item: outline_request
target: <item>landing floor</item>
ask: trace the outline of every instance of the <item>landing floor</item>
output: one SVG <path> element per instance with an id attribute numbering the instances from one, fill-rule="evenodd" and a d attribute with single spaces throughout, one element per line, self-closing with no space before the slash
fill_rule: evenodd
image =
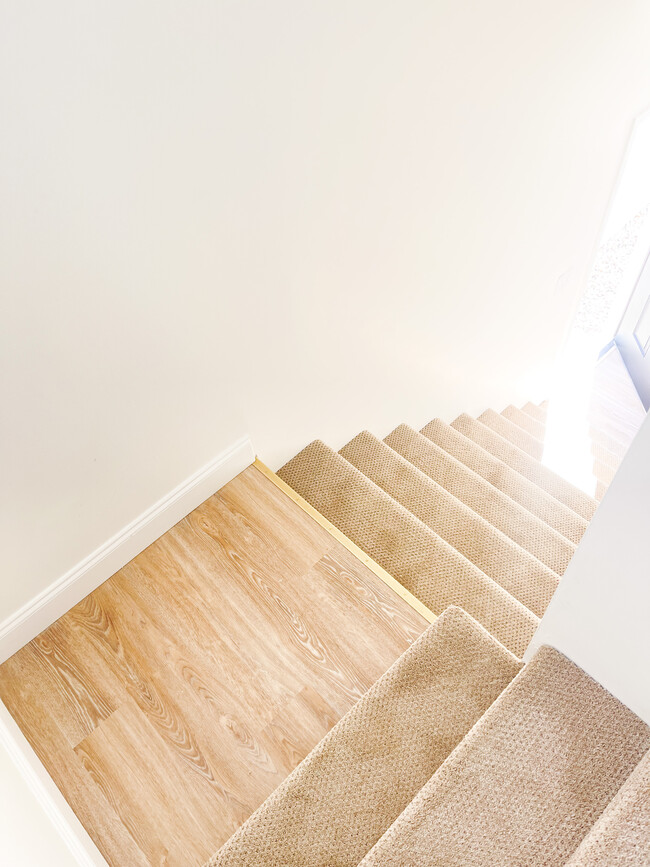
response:
<path id="1" fill-rule="evenodd" d="M 201 865 L 287 775 L 333 725 L 429 624 L 258 470 L 251 466 L 0 667 L 0 696 L 111 867 L 155 865 Z"/>

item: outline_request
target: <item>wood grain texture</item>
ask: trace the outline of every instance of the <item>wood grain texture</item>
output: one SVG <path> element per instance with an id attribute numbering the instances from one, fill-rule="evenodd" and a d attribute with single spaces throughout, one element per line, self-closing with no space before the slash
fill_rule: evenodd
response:
<path id="1" fill-rule="evenodd" d="M 42 761 L 107 860 L 113 866 L 202 865 L 429 623 L 257 469 L 251 466 L 0 667 L 0 695 Z"/>
<path id="2" fill-rule="evenodd" d="M 256 458 L 255 465 L 260 471 L 325 529 L 359 560 L 363 563 L 378 577 L 430 622 L 435 622 L 436 616 L 422 602 L 401 584 L 385 569 L 343 533 L 312 505 L 260 460 Z"/>

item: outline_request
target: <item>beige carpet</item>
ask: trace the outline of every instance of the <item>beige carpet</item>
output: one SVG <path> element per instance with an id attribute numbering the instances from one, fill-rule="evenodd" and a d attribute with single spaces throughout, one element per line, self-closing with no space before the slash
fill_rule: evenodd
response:
<path id="1" fill-rule="evenodd" d="M 526 431 L 503 416 L 492 409 L 488 409 L 478 416 L 478 420 L 523 451 L 539 461 L 543 458 L 543 442 L 537 439 Z"/>
<path id="2" fill-rule="evenodd" d="M 567 867 L 647 867 L 650 863 L 650 753 L 646 753 L 633 772 L 623 785 L 567 864 Z"/>
<path id="3" fill-rule="evenodd" d="M 437 615 L 450 605 L 458 605 L 477 620 L 518 657 L 522 656 L 538 624 L 538 619 L 522 604 L 342 457 L 321 442 L 315 440 L 279 471 L 280 477 Z"/>
<path id="4" fill-rule="evenodd" d="M 595 459 L 604 465 L 614 470 L 618 469 L 622 460 L 622 456 L 613 453 L 600 443 L 591 440 L 591 452 Z"/>
<path id="5" fill-rule="evenodd" d="M 604 485 L 605 491 L 611 482 L 616 472 L 616 468 L 611 467 L 608 463 L 604 463 L 600 460 L 596 459 L 593 464 L 593 474 L 600 483 Z"/>
<path id="6" fill-rule="evenodd" d="M 558 584 L 558 578 L 555 573 L 415 467 L 384 443 L 368 432 L 362 432 L 342 449 L 339 453 L 365 475 L 495 581 L 539 617 L 543 614 Z"/>
<path id="7" fill-rule="evenodd" d="M 210 861 L 210 867 L 340 867 L 356 865 L 380 837 L 520 669 L 520 663 L 464 612 L 450 607 L 342 719 Z"/>
<path id="8" fill-rule="evenodd" d="M 488 427 L 465 413 L 452 422 L 453 427 L 536 484 L 579 514 L 588 521 L 592 518 L 597 506 L 597 501 L 549 469 Z"/>
<path id="9" fill-rule="evenodd" d="M 616 468 L 625 456 L 629 445 L 622 442 L 592 426 L 589 431 L 589 437 L 592 443 L 592 452 L 594 457 L 601 458 Z M 541 424 L 540 428 L 526 429 L 540 440 L 540 430 L 546 430 L 547 413 L 545 409 L 533 403 L 525 403 L 521 410 L 526 416 Z"/>
<path id="10" fill-rule="evenodd" d="M 485 413 L 478 418 L 506 438 L 540 460 L 544 450 L 545 426 L 532 420 L 524 413 L 510 405 L 500 415 L 508 421 L 510 434 L 498 430 L 498 426 L 491 421 L 486 421 L 484 416 L 492 412 Z M 600 443 L 590 442 L 590 448 L 594 459 L 592 467 L 592 472 L 598 483 L 595 498 L 599 501 L 612 480 L 620 461 Z M 533 443 L 533 448 L 527 447 Z M 512 434 L 517 429 L 518 433 Z"/>
<path id="11" fill-rule="evenodd" d="M 567 506 L 513 469 L 476 443 L 440 419 L 434 419 L 421 430 L 422 434 L 506 495 L 557 531 L 574 544 L 579 542 L 587 527 L 587 521 Z"/>
<path id="12" fill-rule="evenodd" d="M 629 447 L 629 442 L 623 442 L 618 440 L 610 435 L 604 433 L 596 428 L 591 427 L 589 433 L 593 442 L 600 445 L 610 453 L 614 455 L 620 460 L 624 457 Z"/>
<path id="13" fill-rule="evenodd" d="M 533 418 L 545 424 L 547 417 L 547 410 L 540 405 L 537 405 L 531 402 L 527 402 L 522 408 L 524 412 Z"/>
<path id="14" fill-rule="evenodd" d="M 575 550 L 575 546 L 554 529 L 518 504 L 428 439 L 405 425 L 399 425 L 384 441 L 392 448 L 480 515 L 545 564 L 557 574 L 562 576 Z"/>
<path id="15" fill-rule="evenodd" d="M 519 662 L 598 502 L 540 463 L 547 405 L 526 404 L 522 409 L 510 406 L 501 414 L 488 410 L 477 420 L 463 414 L 450 426 L 436 418 L 419 433 L 402 424 L 382 441 L 364 430 L 338 452 L 315 440 L 278 471 L 281 478 L 435 613 L 440 618 L 329 734 L 211 860 L 210 867 L 381 865 L 396 867 L 532 867 L 650 865 L 650 757 L 650 729 L 558 651 L 544 646 L 522 671 Z M 600 473 L 599 496 L 605 491 L 620 455 L 596 437 L 592 449 Z"/>
<path id="16" fill-rule="evenodd" d="M 510 404 L 502 411 L 501 415 L 518 426 L 526 431 L 536 439 L 543 443 L 545 438 L 546 428 L 546 424 L 533 418 L 522 410 Z"/>
<path id="17" fill-rule="evenodd" d="M 590 449 L 594 459 L 593 468 L 593 474 L 604 486 L 608 486 L 620 464 L 621 458 L 607 449 L 604 445 L 590 439 Z M 522 410 L 510 405 L 500 414 L 526 431 L 538 440 L 543 442 L 545 438 L 545 424 L 533 419 Z"/>
<path id="18" fill-rule="evenodd" d="M 565 864 L 650 745 L 650 728 L 557 651 L 544 646 L 476 725 L 364 859 L 362 867 L 403 867 L 409 865 L 448 867 L 558 867 Z"/>

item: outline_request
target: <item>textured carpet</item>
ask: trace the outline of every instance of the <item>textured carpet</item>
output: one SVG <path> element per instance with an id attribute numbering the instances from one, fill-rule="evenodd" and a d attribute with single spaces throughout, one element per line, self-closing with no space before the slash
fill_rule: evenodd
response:
<path id="1" fill-rule="evenodd" d="M 540 405 L 537 405 L 531 402 L 527 402 L 522 408 L 522 411 L 526 412 L 530 416 L 543 424 L 545 424 L 547 417 L 547 412 L 545 408 Z"/>
<path id="2" fill-rule="evenodd" d="M 617 469 L 599 459 L 595 459 L 593 465 L 593 474 L 601 483 L 607 487 L 611 482 L 616 472 Z"/>
<path id="3" fill-rule="evenodd" d="M 579 542 L 587 527 L 587 521 L 567 506 L 513 469 L 476 443 L 440 419 L 434 419 L 422 429 L 421 433 L 479 475 L 506 495 L 563 535 L 575 545 Z"/>
<path id="4" fill-rule="evenodd" d="M 575 550 L 575 546 L 559 533 L 508 497 L 480 476 L 423 436 L 405 425 L 399 425 L 384 441 L 392 448 L 447 490 L 558 574 L 562 576 Z"/>
<path id="5" fill-rule="evenodd" d="M 279 476 L 440 618 L 369 691 L 211 860 L 208 867 L 345 867 L 381 865 L 388 867 L 596 867 L 650 864 L 650 728 L 552 647 L 543 647 L 523 670 L 520 661 L 598 502 L 542 464 L 548 405 L 544 404 L 485 411 L 477 420 L 461 414 L 450 426 L 436 418 L 419 433 L 402 424 L 382 441 L 364 430 L 337 452 L 316 440 L 281 468 Z M 624 449 L 610 427 L 591 441 L 600 497 L 611 479 Z"/>
<path id="6" fill-rule="evenodd" d="M 538 624 L 538 619 L 524 606 L 411 513 L 342 457 L 318 440 L 305 448 L 277 473 L 280 477 L 437 615 L 450 605 L 458 605 L 477 620 L 518 657 L 522 656 Z"/>
<path id="7" fill-rule="evenodd" d="M 340 867 L 358 863 L 520 669 L 520 663 L 464 612 L 450 607 L 342 719 L 210 861 L 210 867 L 324 867 Z"/>
<path id="8" fill-rule="evenodd" d="M 621 458 L 611 452 L 601 443 L 591 441 L 590 449 L 594 459 L 593 466 L 593 475 L 606 486 L 610 484 L 619 465 Z M 543 442 L 545 438 L 545 425 L 533 419 L 524 412 L 511 405 L 500 414 L 504 417 L 526 431 L 538 440 Z"/>
<path id="9" fill-rule="evenodd" d="M 539 440 L 517 425 L 492 409 L 488 409 L 478 416 L 479 421 L 489 427 L 501 436 L 537 460 L 541 460 L 543 456 L 543 442 Z"/>
<path id="10" fill-rule="evenodd" d="M 650 863 L 650 753 L 647 753 L 623 785 L 567 864 L 567 867 L 647 867 Z"/>
<path id="11" fill-rule="evenodd" d="M 606 447 L 592 440 L 591 445 L 591 452 L 595 460 L 614 470 L 618 469 L 622 460 L 622 456 L 617 455 L 609 451 Z"/>
<path id="12" fill-rule="evenodd" d="M 587 520 L 592 518 L 597 506 L 597 501 L 512 444 L 487 426 L 463 413 L 450 425 L 471 439 L 505 463 L 555 497 Z"/>
<path id="13" fill-rule="evenodd" d="M 621 458 L 610 451 L 602 444 L 591 440 L 590 449 L 594 459 L 592 470 L 594 476 L 603 485 L 603 492 L 610 484 L 620 463 Z M 533 419 L 524 412 L 511 405 L 500 414 L 505 418 L 530 434 L 538 441 L 544 442 L 545 435 L 545 425 Z"/>
<path id="14" fill-rule="evenodd" d="M 558 867 L 565 864 L 650 745 L 650 729 L 631 712 L 557 651 L 544 646 L 497 700 L 364 859 L 362 867 L 415 865 L 443 867 Z"/>
<path id="15" fill-rule="evenodd" d="M 591 427 L 589 433 L 593 442 L 601 446 L 620 460 L 625 456 L 629 447 L 629 443 L 620 441 L 610 435 L 604 433 L 596 428 Z"/>
<path id="16" fill-rule="evenodd" d="M 558 576 L 533 556 L 415 467 L 384 443 L 368 432 L 362 432 L 339 452 L 343 457 L 479 568 L 539 617 L 543 614 L 558 584 Z"/>
<path id="17" fill-rule="evenodd" d="M 527 432 L 539 441 L 544 442 L 546 430 L 545 423 L 536 420 L 517 407 L 510 405 L 502 411 L 501 415 Z"/>

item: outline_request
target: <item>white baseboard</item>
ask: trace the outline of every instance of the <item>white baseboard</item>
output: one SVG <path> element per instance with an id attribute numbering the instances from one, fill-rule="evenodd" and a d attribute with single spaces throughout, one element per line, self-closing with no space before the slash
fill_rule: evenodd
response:
<path id="1" fill-rule="evenodd" d="M 84 867 L 107 867 L 107 863 L 58 789 L 2 702 L 0 702 L 0 748 L 6 751 L 37 802 L 70 852 L 72 859 L 70 863 Z M 24 818 L 25 827 L 38 835 L 39 829 L 39 817 L 31 812 Z"/>
<path id="2" fill-rule="evenodd" d="M 254 462 L 255 456 L 250 438 L 245 436 L 220 453 L 214 460 L 191 476 L 16 612 L 0 624 L 0 663 L 5 660 L 50 625 L 216 491 Z"/>

